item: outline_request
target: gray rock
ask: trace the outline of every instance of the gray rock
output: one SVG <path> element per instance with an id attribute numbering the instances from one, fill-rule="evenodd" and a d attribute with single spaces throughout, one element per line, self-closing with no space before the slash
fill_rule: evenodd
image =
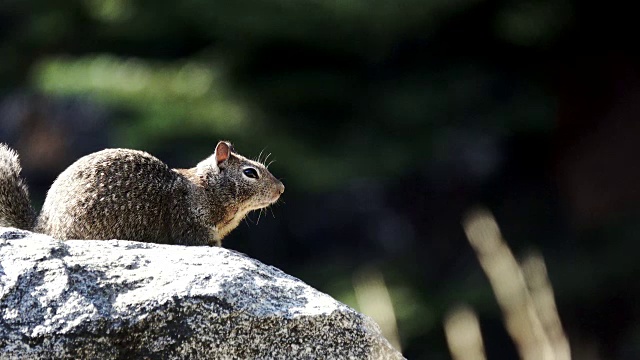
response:
<path id="1" fill-rule="evenodd" d="M 0 228 L 0 359 L 264 359 L 401 359 L 402 355 L 391 347 L 372 320 L 330 297 L 273 267 L 265 265 L 242 254 L 222 248 L 163 245 L 114 240 L 106 241 L 58 241 L 47 236 L 14 229 Z"/>

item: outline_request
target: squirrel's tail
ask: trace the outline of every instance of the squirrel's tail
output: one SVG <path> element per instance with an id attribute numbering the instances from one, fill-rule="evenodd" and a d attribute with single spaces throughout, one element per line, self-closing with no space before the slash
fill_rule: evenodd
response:
<path id="1" fill-rule="evenodd" d="M 31 231 L 35 223 L 36 215 L 34 210 L 31 205 L 26 184 L 20 176 L 21 168 L 17 153 L 6 145 L 0 143 L 0 226 L 13 227 Z"/>

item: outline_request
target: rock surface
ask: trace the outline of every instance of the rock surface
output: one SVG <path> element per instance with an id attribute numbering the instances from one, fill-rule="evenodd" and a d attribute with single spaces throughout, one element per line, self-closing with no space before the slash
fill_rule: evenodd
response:
<path id="1" fill-rule="evenodd" d="M 401 354 L 392 348 L 371 319 L 275 268 L 233 251 L 220 248 L 162 245 L 115 240 L 105 241 L 58 241 L 47 236 L 14 229 L 0 228 L 0 359 L 264 359 L 402 359 Z"/>

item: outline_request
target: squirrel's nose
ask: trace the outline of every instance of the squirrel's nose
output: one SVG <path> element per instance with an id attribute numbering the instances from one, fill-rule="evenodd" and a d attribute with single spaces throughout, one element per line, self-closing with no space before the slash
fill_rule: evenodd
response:
<path id="1" fill-rule="evenodd" d="M 284 184 L 281 182 L 279 182 L 277 186 L 277 189 L 280 195 L 281 194 L 284 192 L 285 188 Z"/>

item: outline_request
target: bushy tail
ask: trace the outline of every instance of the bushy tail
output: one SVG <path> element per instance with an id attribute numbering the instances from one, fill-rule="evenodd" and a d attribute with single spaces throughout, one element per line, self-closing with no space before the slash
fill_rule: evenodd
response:
<path id="1" fill-rule="evenodd" d="M 13 227 L 31 231 L 35 223 L 36 215 L 34 210 L 31 205 L 27 187 L 23 180 L 20 177 L 21 168 L 17 153 L 6 145 L 0 143 L 0 226 Z"/>

